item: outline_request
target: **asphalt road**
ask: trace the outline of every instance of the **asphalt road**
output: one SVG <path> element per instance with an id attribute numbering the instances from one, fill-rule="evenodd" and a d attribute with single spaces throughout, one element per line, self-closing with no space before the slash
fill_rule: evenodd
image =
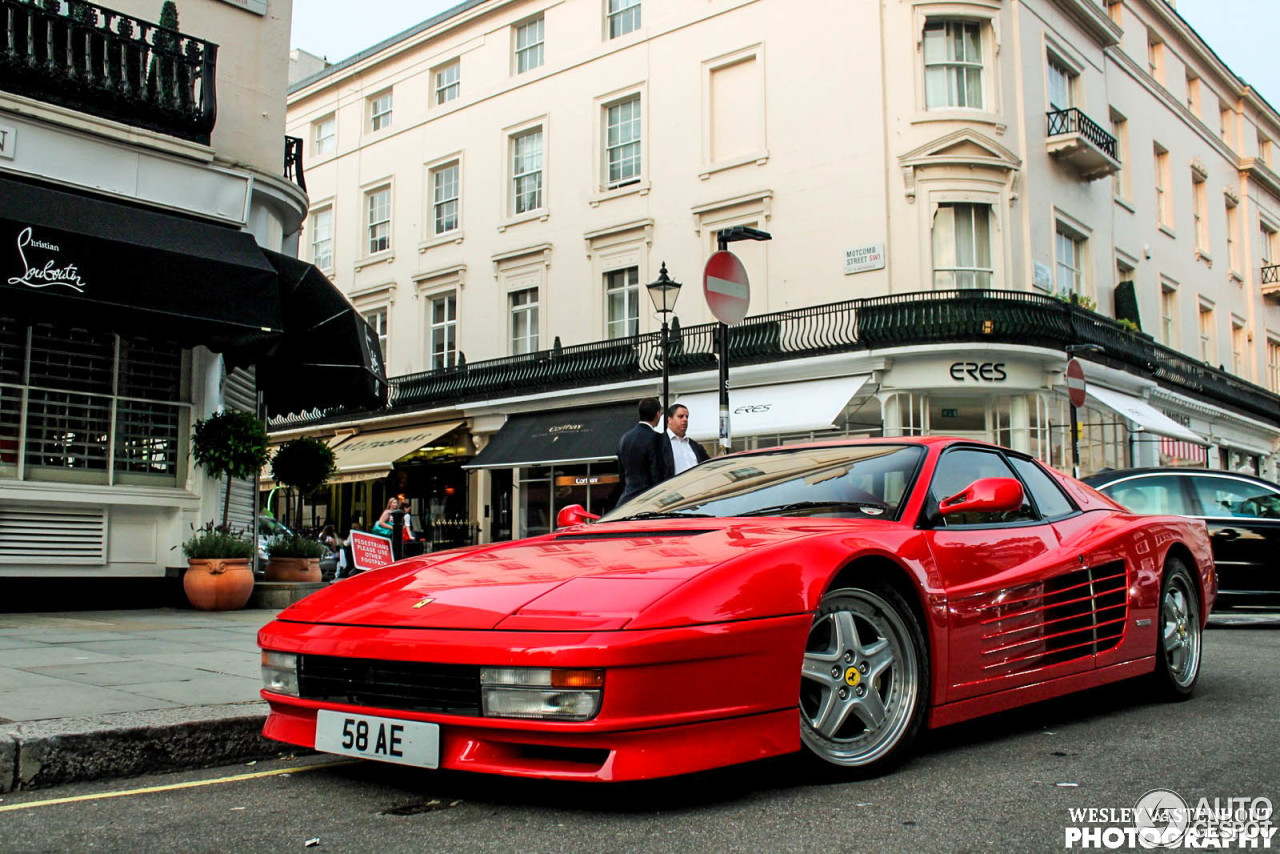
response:
<path id="1" fill-rule="evenodd" d="M 556 852 L 560 854 L 611 852 L 811 851 L 815 852 L 1064 851 L 1069 807 L 1130 808 L 1151 788 L 1171 788 L 1185 799 L 1265 796 L 1280 804 L 1279 748 L 1280 706 L 1280 618 L 1246 617 L 1210 629 L 1205 640 L 1203 673 L 1195 698 L 1183 704 L 1151 702 L 1137 683 L 1099 690 L 930 734 L 917 757 L 891 775 L 858 783 L 815 779 L 799 762 L 780 760 L 643 785 L 599 786 L 552 784 L 430 772 L 314 756 L 282 761 L 26 792 L 0 799 L 0 851 L 6 852 L 331 852 Z"/>

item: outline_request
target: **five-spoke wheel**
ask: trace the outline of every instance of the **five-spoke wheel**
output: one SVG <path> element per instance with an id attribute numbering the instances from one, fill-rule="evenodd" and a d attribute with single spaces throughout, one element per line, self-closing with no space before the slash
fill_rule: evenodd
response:
<path id="1" fill-rule="evenodd" d="M 1177 699 L 1183 699 L 1191 695 L 1199 675 L 1201 656 L 1201 626 L 1199 602 L 1191 575 L 1181 561 L 1172 558 L 1167 565 L 1161 589 L 1160 602 L 1158 663 L 1155 674 L 1156 683 L 1167 695 Z"/>
<path id="2" fill-rule="evenodd" d="M 833 765 L 869 771 L 883 769 L 903 755 L 919 729 L 926 709 L 929 671 L 922 633 L 913 611 L 897 591 L 887 586 L 869 585 L 865 588 L 846 588 L 830 591 L 823 599 L 815 615 L 803 658 L 800 700 L 802 740 L 811 753 Z"/>

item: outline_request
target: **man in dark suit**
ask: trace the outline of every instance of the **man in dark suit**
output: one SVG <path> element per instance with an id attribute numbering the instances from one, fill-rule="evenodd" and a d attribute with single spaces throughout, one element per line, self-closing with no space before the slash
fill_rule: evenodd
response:
<path id="1" fill-rule="evenodd" d="M 661 479 L 664 480 L 684 471 L 708 459 L 709 455 L 701 444 L 686 437 L 689 420 L 689 410 L 683 405 L 676 403 L 667 410 L 666 429 L 661 438 Z"/>
<path id="2" fill-rule="evenodd" d="M 647 490 L 661 481 L 661 444 L 664 440 L 663 435 L 657 431 L 661 407 L 656 398 L 643 398 L 638 405 L 639 422 L 621 437 L 617 451 L 622 493 L 615 506 L 620 506 L 636 495 Z"/>

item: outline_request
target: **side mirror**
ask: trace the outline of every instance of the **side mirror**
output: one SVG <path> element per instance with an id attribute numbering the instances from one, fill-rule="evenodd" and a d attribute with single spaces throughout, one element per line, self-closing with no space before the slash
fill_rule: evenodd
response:
<path id="1" fill-rule="evenodd" d="M 584 524 L 598 520 L 601 516 L 588 512 L 580 504 L 573 504 L 561 508 L 557 514 L 556 521 L 556 529 Z"/>
<path id="2" fill-rule="evenodd" d="M 1021 508 L 1024 496 L 1022 484 L 1014 478 L 981 478 L 972 483 L 963 491 L 942 500 L 939 505 L 939 511 L 944 516 L 962 512 L 979 513 L 994 513 L 1015 511 Z"/>

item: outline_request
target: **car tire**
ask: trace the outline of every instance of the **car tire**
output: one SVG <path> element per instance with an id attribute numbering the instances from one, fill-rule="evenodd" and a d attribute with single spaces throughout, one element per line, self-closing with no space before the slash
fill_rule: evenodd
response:
<path id="1" fill-rule="evenodd" d="M 1202 651 L 1202 634 L 1201 611 L 1196 585 L 1190 572 L 1179 558 L 1170 558 L 1167 563 L 1160 591 L 1158 629 L 1156 643 L 1156 667 L 1152 679 L 1159 694 L 1167 700 L 1185 700 L 1192 695 L 1199 675 Z"/>
<path id="2" fill-rule="evenodd" d="M 869 583 L 864 586 L 839 588 L 827 592 L 816 611 L 803 658 L 799 703 L 801 738 L 806 754 L 826 771 L 837 771 L 842 776 L 864 777 L 882 773 L 902 761 L 908 754 L 923 723 L 928 705 L 930 670 L 923 632 L 912 608 L 898 591 L 885 584 Z"/>

